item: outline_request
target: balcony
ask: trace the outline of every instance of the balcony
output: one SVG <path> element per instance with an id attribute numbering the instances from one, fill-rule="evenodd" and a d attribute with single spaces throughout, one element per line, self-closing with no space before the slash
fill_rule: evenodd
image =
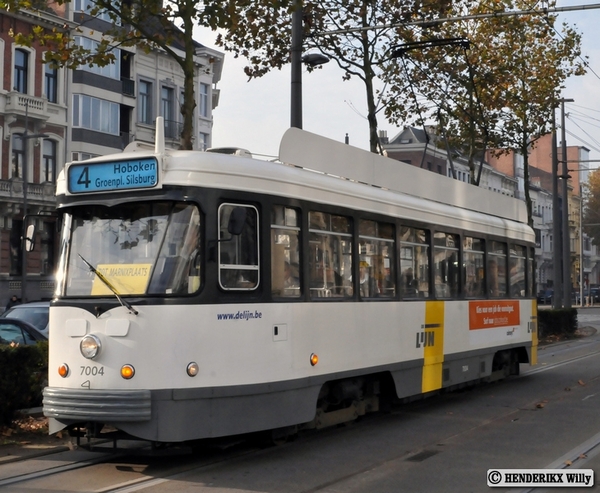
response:
<path id="1" fill-rule="evenodd" d="M 164 127 L 165 139 L 176 140 L 180 139 L 181 134 L 183 129 L 183 123 L 177 121 L 171 120 L 164 120 Z"/>
<path id="2" fill-rule="evenodd" d="M 28 118 L 34 121 L 36 120 L 46 122 L 49 117 L 47 110 L 47 99 L 33 96 L 14 91 L 5 94 L 6 103 L 5 108 L 5 114 L 24 117 L 27 111 Z"/>
<path id="3" fill-rule="evenodd" d="M 16 178 L 14 179 L 0 180 L 0 203 L 12 203 L 15 209 L 20 209 L 23 202 L 23 180 Z M 42 183 L 28 183 L 27 188 L 27 195 L 30 205 L 36 204 L 40 205 L 45 204 L 55 205 L 55 184 L 50 182 Z"/>
<path id="4" fill-rule="evenodd" d="M 135 96 L 135 81 L 131 80 L 132 79 L 122 77 L 121 79 L 122 87 L 122 93 L 127 96 Z"/>

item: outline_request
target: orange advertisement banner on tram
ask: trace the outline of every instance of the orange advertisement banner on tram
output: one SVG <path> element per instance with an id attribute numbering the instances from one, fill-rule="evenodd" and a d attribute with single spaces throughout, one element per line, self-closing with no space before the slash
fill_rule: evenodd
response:
<path id="1" fill-rule="evenodd" d="M 472 330 L 495 328 L 520 325 L 520 305 L 518 300 L 506 301 L 502 300 L 494 301 L 469 301 L 469 329 Z"/>

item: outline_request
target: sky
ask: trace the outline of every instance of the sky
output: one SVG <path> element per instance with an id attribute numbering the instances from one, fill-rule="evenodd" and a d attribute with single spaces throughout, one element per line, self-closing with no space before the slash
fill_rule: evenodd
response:
<path id="1" fill-rule="evenodd" d="M 244 59 L 235 59 L 231 53 L 226 53 L 221 80 L 217 86 L 220 91 L 219 105 L 213 112 L 213 147 L 238 147 L 246 149 L 256 155 L 277 156 L 281 137 L 290 125 L 290 108 L 291 76 L 289 64 L 280 71 L 275 70 L 259 79 L 248 80 L 243 71 Z M 333 61 L 310 73 L 303 69 L 302 79 L 303 103 L 303 129 L 342 142 L 348 134 L 350 145 L 368 150 L 369 146 L 364 85 L 356 77 L 347 82 L 342 80 L 343 72 Z M 600 167 L 600 34 L 597 29 L 600 22 L 600 8 L 559 13 L 559 21 L 575 26 L 582 35 L 582 55 L 588 57 L 589 68 L 587 75 L 568 79 L 562 98 L 575 100 L 565 104 L 567 146 L 583 146 L 590 150 L 590 160 L 599 160 L 589 163 L 590 168 Z M 206 46 L 223 51 L 214 45 L 215 32 L 197 29 L 195 38 Z M 379 129 L 387 131 L 389 139 L 393 137 L 401 130 L 380 118 Z M 596 5 L 584 0 L 558 0 L 557 7 Z M 560 115 L 557 111 L 556 121 L 560 123 Z"/>

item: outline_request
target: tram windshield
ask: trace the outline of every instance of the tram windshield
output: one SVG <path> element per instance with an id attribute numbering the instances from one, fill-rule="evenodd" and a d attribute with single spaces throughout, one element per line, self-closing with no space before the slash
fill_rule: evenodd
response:
<path id="1" fill-rule="evenodd" d="M 95 205 L 79 207 L 65 215 L 61 245 L 61 260 L 57 275 L 57 296 L 113 296 L 113 292 L 100 277 L 106 278 L 119 296 L 136 295 L 179 295 L 192 293 L 200 289 L 200 214 L 197 207 L 187 203 L 154 202 L 124 204 L 113 207 Z M 99 272 L 101 277 L 94 273 L 90 265 Z"/>

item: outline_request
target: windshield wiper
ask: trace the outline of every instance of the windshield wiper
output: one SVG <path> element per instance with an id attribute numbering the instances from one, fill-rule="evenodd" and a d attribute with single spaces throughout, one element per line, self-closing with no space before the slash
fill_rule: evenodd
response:
<path id="1" fill-rule="evenodd" d="M 129 311 L 135 315 L 138 315 L 139 312 L 133 308 L 133 306 L 128 302 L 122 299 L 119 294 L 115 288 L 105 277 L 102 273 L 101 273 L 90 263 L 80 254 L 78 254 L 79 256 L 89 268 L 91 272 L 93 272 L 113 293 L 121 304 L 122 306 L 126 307 Z"/>

